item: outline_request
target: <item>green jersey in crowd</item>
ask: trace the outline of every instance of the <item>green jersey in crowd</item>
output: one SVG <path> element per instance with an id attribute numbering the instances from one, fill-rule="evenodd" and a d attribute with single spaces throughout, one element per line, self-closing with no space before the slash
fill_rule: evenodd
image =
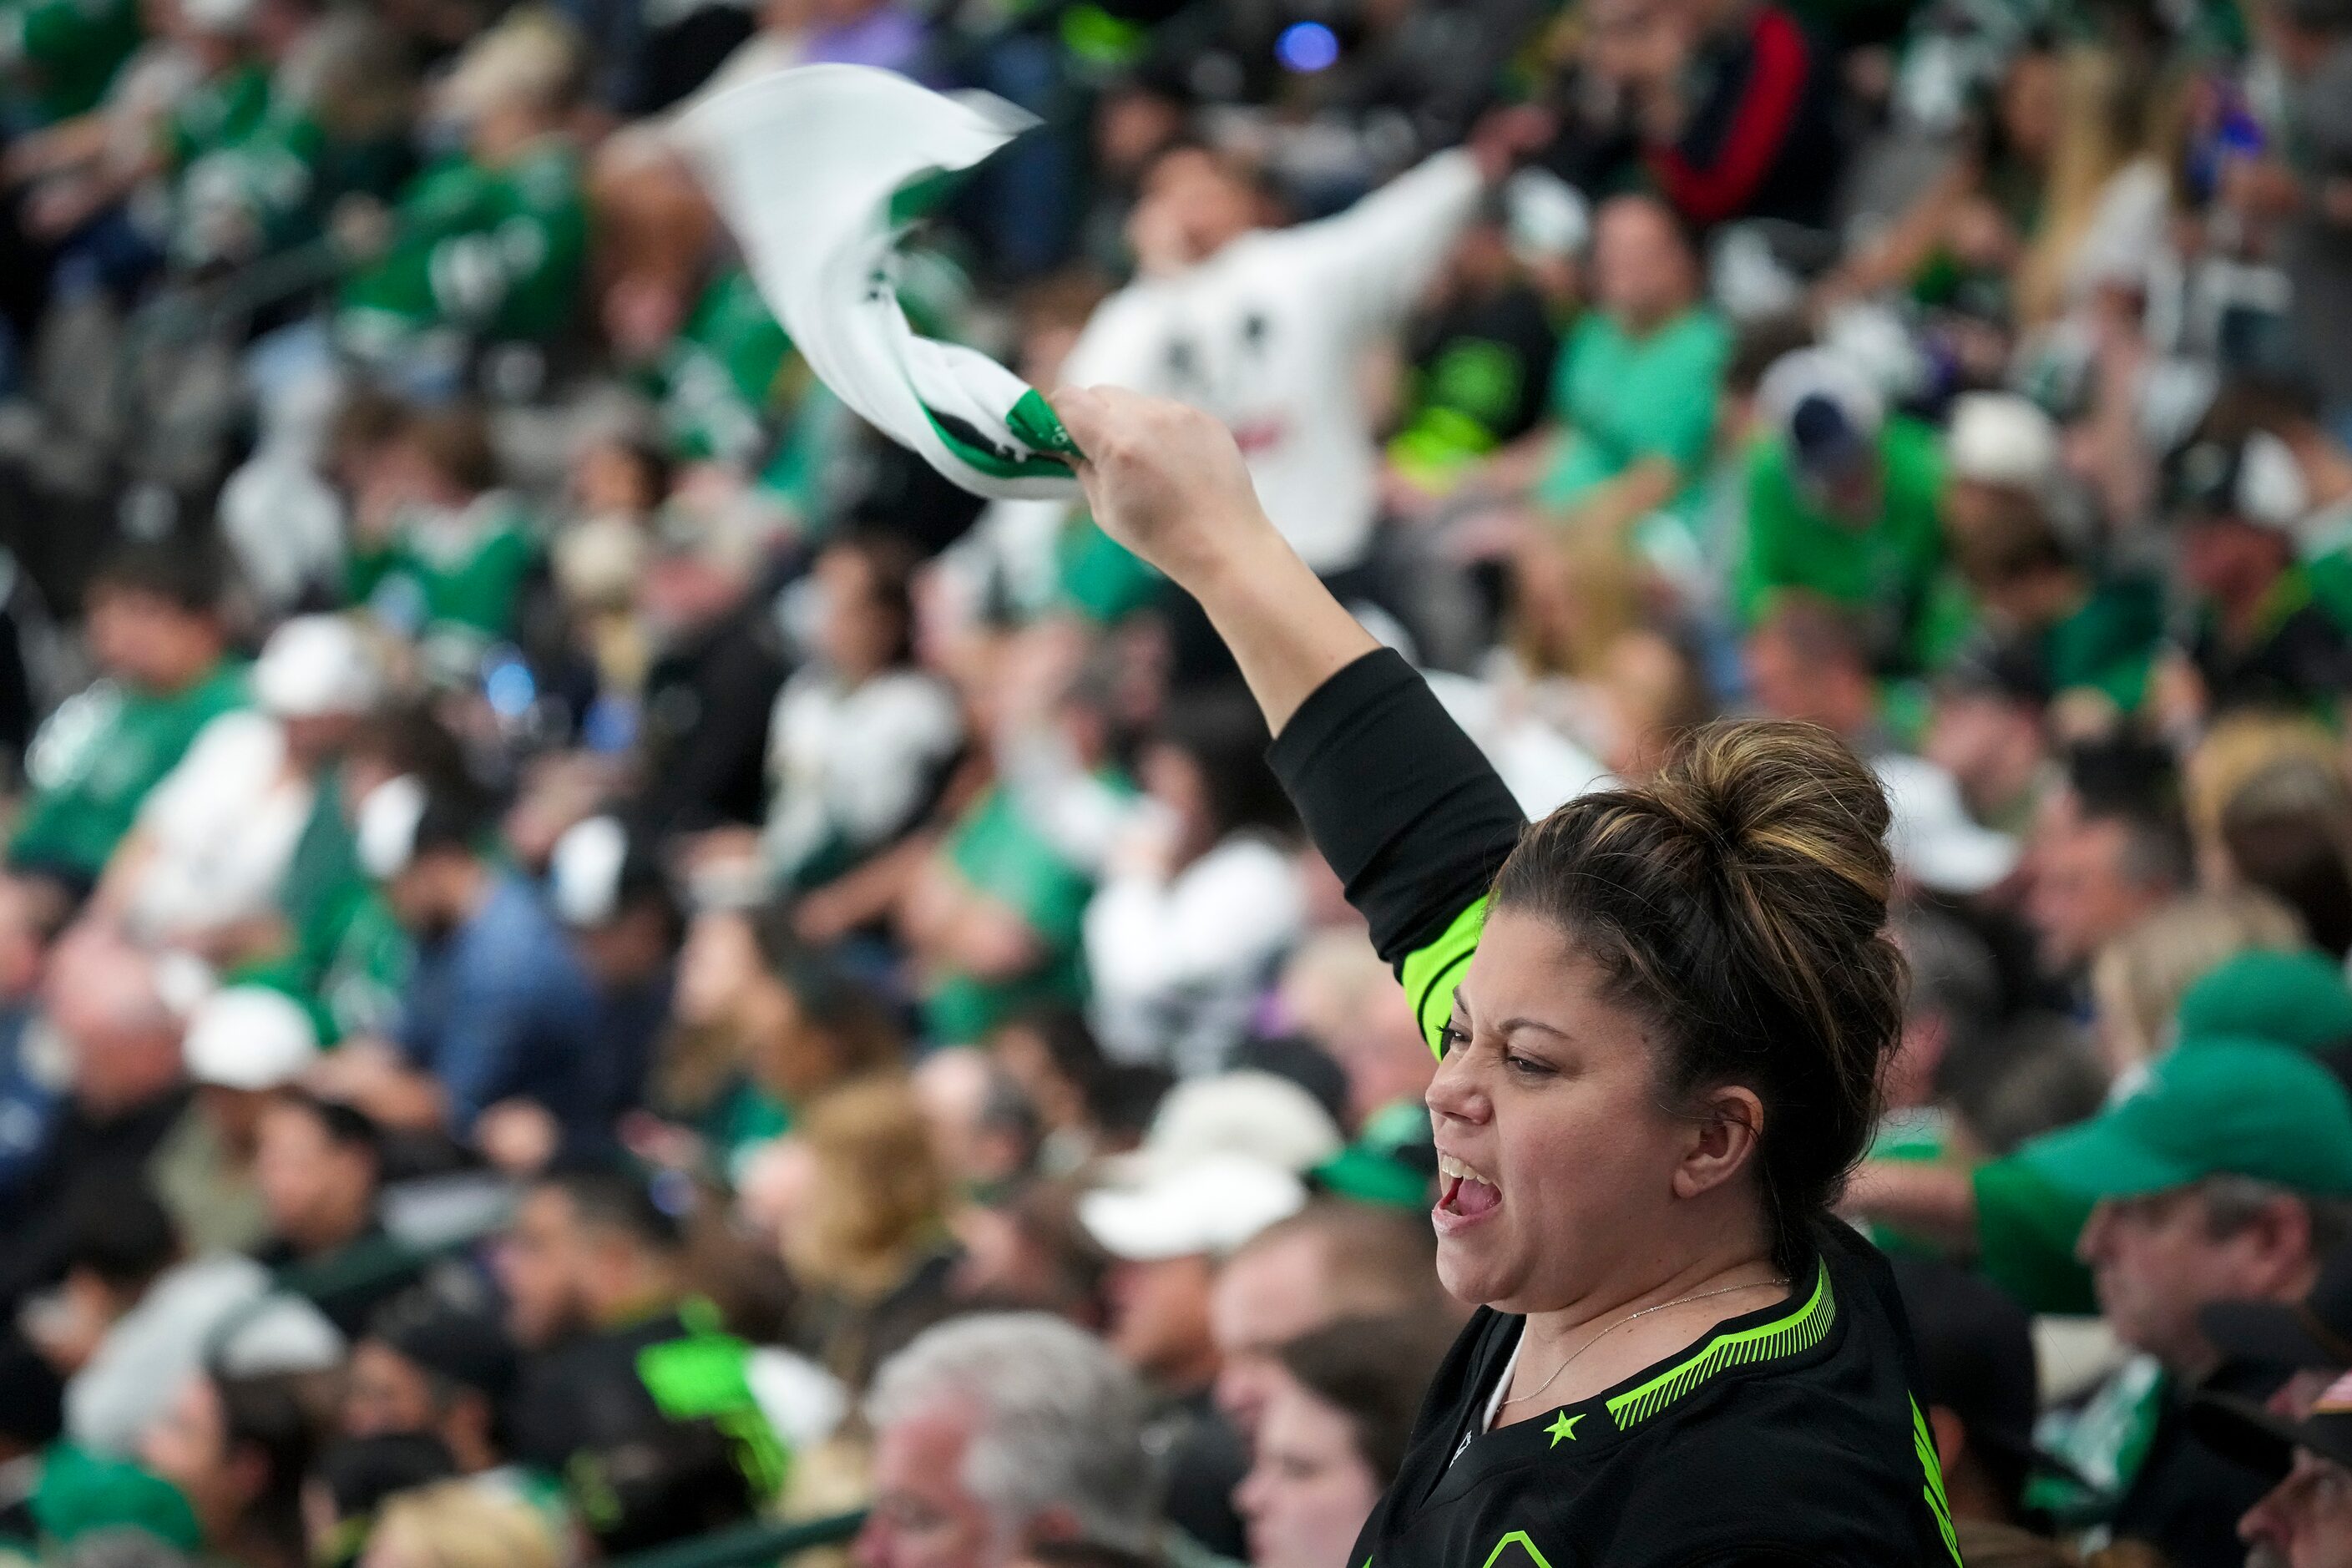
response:
<path id="1" fill-rule="evenodd" d="M 328 194 L 320 177 L 329 139 L 307 108 L 288 101 L 259 66 L 247 63 L 205 84 L 176 111 L 167 130 L 167 156 L 178 177 L 169 244 L 175 259 L 187 266 L 247 260 L 309 237 Z"/>
<path id="2" fill-rule="evenodd" d="M 137 0 L 0 0 L 0 65 L 15 80 L 11 98 L 44 125 L 86 112 L 98 104 L 116 73 L 142 41 L 142 28 Z"/>
<path id="3" fill-rule="evenodd" d="M 1945 472 L 1936 431 L 1914 420 L 1889 419 L 1876 440 L 1882 475 L 1876 515 L 1856 525 L 1831 516 L 1818 505 L 1799 479 L 1787 442 L 1776 437 L 1759 441 L 1749 453 L 1747 481 L 1747 539 L 1736 587 L 1740 618 L 1751 624 L 1768 613 L 1774 595 L 1790 589 L 1812 594 L 1863 618 L 1874 658 L 1890 671 L 1934 668 L 1966 633 L 1969 616 L 1965 596 L 1947 571 L 1939 503 Z"/>
<path id="4" fill-rule="evenodd" d="M 1640 556 L 1676 578 L 1689 577 L 1701 568 L 1696 517 L 1703 507 L 1706 458 L 1714 439 L 1720 390 L 1731 347 L 1730 331 L 1715 311 L 1695 308 L 1636 339 L 1604 312 L 1589 312 L 1573 331 L 1555 372 L 1553 409 L 1566 434 L 1553 464 L 1536 489 L 1536 500 L 1555 511 L 1572 507 L 1589 492 L 1649 458 L 1668 458 L 1683 478 L 1683 488 L 1671 502 L 1637 524 L 1632 542 Z"/>
<path id="5" fill-rule="evenodd" d="M 765 305 L 748 274 L 739 268 L 723 273 L 705 289 L 652 374 L 664 438 L 673 456 L 688 460 L 748 461 L 757 457 L 782 407 L 792 357 L 791 340 Z"/>
<path id="6" fill-rule="evenodd" d="M 1070 860 L 1026 815 L 1010 792 L 997 785 L 973 805 L 954 827 L 944 848 L 950 864 L 971 886 L 1005 903 L 1029 925 L 1045 956 L 1035 969 L 1014 978 L 989 980 L 960 973 L 945 975 L 927 1001 L 927 1023 L 932 1038 L 945 1044 L 977 1042 L 999 1023 L 1028 1005 L 1052 1001 L 1075 1003 L 1084 999 L 1085 981 L 1080 951 L 1083 914 L 1093 889 L 1092 877 Z"/>
<path id="7" fill-rule="evenodd" d="M 447 331 L 501 339 L 536 339 L 551 335 L 569 322 L 578 302 L 587 237 L 587 215 L 578 153 L 561 139 L 541 140 L 509 164 L 492 168 L 462 155 L 446 160 L 413 180 L 395 205 L 391 249 L 344 284 L 339 302 L 338 328 L 347 345 L 365 356 L 386 356 L 425 335 Z"/>
<path id="8" fill-rule="evenodd" d="M 537 558 L 537 544 L 520 502 L 508 491 L 492 489 L 456 512 L 419 509 L 400 519 L 387 544 L 352 551 L 347 583 L 352 600 L 368 605 L 389 624 L 407 633 L 478 653 L 483 646 L 511 636 L 524 584 Z"/>
<path id="9" fill-rule="evenodd" d="M 2039 639 L 2041 658 L 2053 693 L 2087 689 L 2100 692 L 2126 715 L 2136 711 L 2143 700 L 2151 668 L 2166 631 L 2162 585 L 2150 579 L 2135 577 L 2100 581 L 2077 610 L 2044 629 Z"/>
<path id="10" fill-rule="evenodd" d="M 132 824 L 148 792 L 182 759 L 200 730 L 214 718 L 246 705 L 247 697 L 244 667 L 225 662 L 181 691 L 166 694 L 138 693 L 111 679 L 101 679 L 62 704 L 41 726 L 27 751 L 26 768 L 32 796 L 9 847 L 10 863 L 92 882 Z"/>

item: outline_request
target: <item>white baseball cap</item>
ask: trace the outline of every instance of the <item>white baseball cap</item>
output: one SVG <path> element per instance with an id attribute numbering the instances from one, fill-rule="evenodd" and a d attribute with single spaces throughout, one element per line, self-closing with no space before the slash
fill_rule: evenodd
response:
<path id="1" fill-rule="evenodd" d="M 2022 848 L 2015 837 L 1980 826 L 1969 814 L 1954 775 L 1938 765 L 1916 757 L 1885 756 L 1872 764 L 1888 797 L 1891 817 L 1887 842 L 1898 868 L 1919 885 L 1935 891 L 1964 896 L 1984 892 L 2006 879 L 2019 865 Z"/>
<path id="2" fill-rule="evenodd" d="M 573 927 L 596 927 L 611 920 L 618 908 L 621 879 L 629 847 L 626 831 L 615 817 L 599 815 L 574 825 L 559 837 L 550 857 L 549 887 L 551 904 L 563 922 Z"/>
<path id="3" fill-rule="evenodd" d="M 1953 400 L 1945 449 L 1950 473 L 1959 479 L 2032 490 L 2043 488 L 2057 475 L 2060 457 L 2059 432 L 2051 417 L 2029 399 L 2012 393 L 1967 393 Z"/>
<path id="4" fill-rule="evenodd" d="M 274 1089 L 299 1078 L 320 1055 L 314 1022 L 299 1005 L 282 992 L 258 985 L 242 984 L 218 989 L 196 1007 L 184 1037 L 183 1053 L 187 1073 L 194 1083 L 248 1090 Z"/>
<path id="5" fill-rule="evenodd" d="M 362 869 L 372 879 L 383 882 L 398 875 L 414 858 L 416 837 L 428 800 L 423 782 L 405 773 L 377 785 L 362 799 L 356 814 L 355 848 Z"/>
<path id="6" fill-rule="evenodd" d="M 1328 1112 L 1305 1088 L 1286 1078 L 1261 1070 L 1240 1070 L 1183 1081 L 1170 1090 L 1156 1111 L 1139 1151 L 1103 1163 L 1112 1179 L 1136 1184 L 1216 1155 L 1237 1155 L 1292 1173 L 1307 1172 L 1332 1157 L 1344 1146 L 1345 1138 Z"/>
<path id="7" fill-rule="evenodd" d="M 1292 1172 L 1241 1154 L 1221 1153 L 1162 1169 L 1137 1186 L 1097 1189 L 1082 1196 L 1077 1208 L 1079 1222 L 1095 1242 L 1117 1258 L 1139 1262 L 1233 1252 L 1268 1226 L 1297 1212 L 1307 1202 L 1305 1185 Z"/>
<path id="8" fill-rule="evenodd" d="M 364 713 L 379 701 L 382 687 L 380 673 L 361 635 L 347 620 L 336 616 L 316 615 L 293 617 L 280 626 L 266 643 L 252 670 L 254 696 L 265 710 L 281 719 Z"/>

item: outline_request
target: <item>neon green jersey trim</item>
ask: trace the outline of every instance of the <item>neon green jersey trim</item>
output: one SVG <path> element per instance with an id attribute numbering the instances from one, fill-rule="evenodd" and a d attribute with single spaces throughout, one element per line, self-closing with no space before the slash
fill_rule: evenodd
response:
<path id="1" fill-rule="evenodd" d="M 1454 994 L 1478 942 L 1490 900 L 1483 897 L 1458 913 L 1442 935 L 1430 944 L 1407 955 L 1402 965 L 1401 976 L 1425 1041 L 1434 1054 L 1443 1055 L 1442 1036 L 1451 1016 Z"/>
<path id="2" fill-rule="evenodd" d="M 1508 1548 L 1516 1544 L 1521 1548 L 1527 1559 L 1540 1568 L 1552 1568 L 1548 1561 L 1524 1531 L 1511 1532 L 1503 1537 L 1489 1554 L 1482 1568 L 1496 1568 Z"/>
<path id="3" fill-rule="evenodd" d="M 1654 1416 L 1727 1368 L 1801 1353 L 1819 1344 L 1835 1321 L 1835 1304 L 1825 1263 L 1820 1268 L 1814 1290 L 1806 1302 L 1784 1318 L 1737 1332 L 1719 1335 L 1686 1360 L 1639 1386 L 1607 1401 L 1609 1411 L 1621 1432 Z"/>
<path id="4" fill-rule="evenodd" d="M 1927 1421 L 1914 1398 L 1911 1402 L 1915 1447 L 1924 1477 L 1923 1497 L 1936 1522 L 1955 1568 L 1963 1567 L 1935 1442 Z"/>

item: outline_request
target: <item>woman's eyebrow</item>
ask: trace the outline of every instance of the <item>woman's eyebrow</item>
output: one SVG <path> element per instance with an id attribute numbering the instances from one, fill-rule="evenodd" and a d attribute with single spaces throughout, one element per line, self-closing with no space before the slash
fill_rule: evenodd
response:
<path id="1" fill-rule="evenodd" d="M 1532 1030 L 1548 1035 L 1565 1042 L 1572 1043 L 1574 1037 L 1564 1029 L 1538 1019 L 1521 1016 L 1506 1020 L 1497 1026 L 1497 1032 L 1507 1036 L 1524 1030 Z"/>

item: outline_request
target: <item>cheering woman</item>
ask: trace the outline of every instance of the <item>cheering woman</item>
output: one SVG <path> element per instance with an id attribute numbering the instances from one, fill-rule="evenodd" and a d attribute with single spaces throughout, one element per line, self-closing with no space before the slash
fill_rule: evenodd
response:
<path id="1" fill-rule="evenodd" d="M 1886 805 L 1874 777 L 1823 730 L 1783 724 L 1727 724 L 1699 731 L 1646 788 L 1586 795 L 1529 828 L 1495 773 L 1402 659 L 1378 648 L 1265 521 L 1230 437 L 1204 414 L 1128 393 L 1090 389 L 1058 396 L 1097 522 L 1197 598 L 1232 648 L 1276 738 L 1271 757 L 1310 831 L 1402 978 L 1441 1064 L 1428 1096 L 1440 1157 L 1439 1271 L 1450 1292 L 1480 1307 L 1433 1382 L 1401 1474 L 1371 1513 L 1348 1568 L 1900 1564 L 1948 1568 L 1958 1562 L 1932 1439 L 1916 1402 L 1907 1333 L 1884 1263 L 1827 1210 L 1873 1128 L 1875 1073 L 1899 1030 L 1900 961 L 1881 931 L 1890 876 Z"/>

